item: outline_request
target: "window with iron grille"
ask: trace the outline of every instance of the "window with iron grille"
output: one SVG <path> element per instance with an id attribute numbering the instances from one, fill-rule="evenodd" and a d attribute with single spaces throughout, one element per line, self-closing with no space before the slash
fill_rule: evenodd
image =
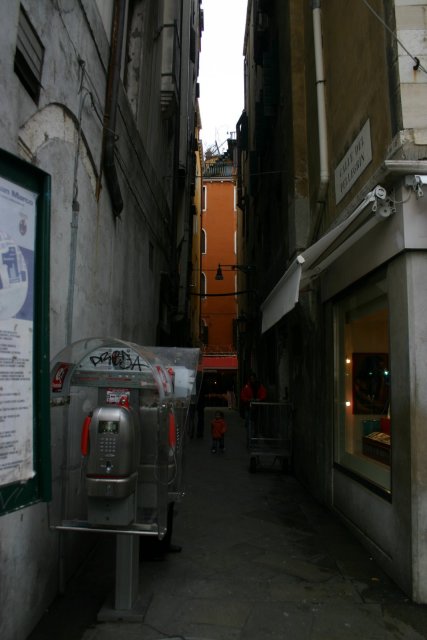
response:
<path id="1" fill-rule="evenodd" d="M 36 104 L 39 100 L 44 53 L 44 48 L 26 13 L 22 7 L 20 9 L 15 56 L 14 65 L 14 69 L 23 85 Z"/>

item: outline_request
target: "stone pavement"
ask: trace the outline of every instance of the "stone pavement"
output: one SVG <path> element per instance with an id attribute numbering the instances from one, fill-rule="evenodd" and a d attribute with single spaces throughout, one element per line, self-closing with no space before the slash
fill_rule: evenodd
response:
<path id="1" fill-rule="evenodd" d="M 419 640 L 427 637 L 427 607 L 413 604 L 382 571 L 334 515 L 314 501 L 291 475 L 285 475 L 277 464 L 250 473 L 243 422 L 235 411 L 225 409 L 229 426 L 224 454 L 211 454 L 208 426 L 203 439 L 189 440 L 186 470 L 186 495 L 176 508 L 173 542 L 183 546 L 182 552 L 170 554 L 163 560 L 143 559 L 140 566 L 140 619 L 109 622 L 96 621 L 96 611 L 115 580 L 105 554 L 112 542 L 106 537 L 84 572 L 71 584 L 67 593 L 51 609 L 29 640 L 159 640 L 165 638 L 179 640 Z M 206 409 L 207 426 L 215 410 Z"/>

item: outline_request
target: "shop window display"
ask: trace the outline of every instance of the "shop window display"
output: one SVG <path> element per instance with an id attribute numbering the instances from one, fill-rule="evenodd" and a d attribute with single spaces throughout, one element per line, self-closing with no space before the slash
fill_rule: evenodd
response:
<path id="1" fill-rule="evenodd" d="M 388 309 L 385 279 L 352 292 L 335 306 L 336 330 L 335 342 L 336 368 L 336 394 L 335 446 L 334 459 L 336 464 L 385 491 L 390 492 L 391 443 L 391 427 L 390 390 L 391 378 L 389 348 Z"/>

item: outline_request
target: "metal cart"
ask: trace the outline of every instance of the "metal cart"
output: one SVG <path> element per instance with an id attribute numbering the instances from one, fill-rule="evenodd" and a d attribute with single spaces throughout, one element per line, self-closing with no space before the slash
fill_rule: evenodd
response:
<path id="1" fill-rule="evenodd" d="M 251 402 L 248 427 L 248 449 L 250 454 L 249 471 L 254 473 L 263 460 L 268 460 L 272 465 L 276 462 L 280 463 L 284 471 L 289 471 L 291 465 L 292 451 L 292 403 L 266 402 Z"/>

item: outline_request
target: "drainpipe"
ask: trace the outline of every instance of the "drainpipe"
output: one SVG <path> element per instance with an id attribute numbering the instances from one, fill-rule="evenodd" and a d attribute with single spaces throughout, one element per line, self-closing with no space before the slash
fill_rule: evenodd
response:
<path id="1" fill-rule="evenodd" d="M 322 40 L 322 36 L 320 0 L 312 0 L 312 9 L 314 40 L 315 66 L 316 74 L 317 99 L 318 121 L 319 149 L 319 159 L 320 171 L 318 191 L 316 201 L 316 210 L 311 234 L 310 243 L 311 245 L 317 238 L 320 226 L 322 213 L 324 209 L 329 182 L 329 166 L 325 93 L 325 79 Z"/>
<path id="2" fill-rule="evenodd" d="M 111 199 L 114 217 L 119 217 L 123 207 L 123 201 L 117 174 L 114 155 L 116 134 L 115 133 L 121 65 L 124 29 L 125 23 L 126 4 L 125 0 L 114 0 L 114 6 L 109 65 L 108 70 L 106 100 L 104 114 L 103 141 L 103 165 L 107 186 Z"/>

